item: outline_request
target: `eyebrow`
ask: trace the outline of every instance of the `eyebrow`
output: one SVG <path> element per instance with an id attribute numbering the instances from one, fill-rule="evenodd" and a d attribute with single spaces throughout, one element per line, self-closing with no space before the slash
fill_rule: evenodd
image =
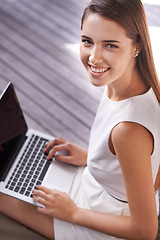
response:
<path id="1" fill-rule="evenodd" d="M 120 43 L 120 41 L 116 40 L 103 40 L 103 42 L 108 43 L 112 42 L 115 43 Z M 91 38 L 84 35 L 81 35 L 82 38 L 85 38 L 92 41 L 92 39 Z"/>

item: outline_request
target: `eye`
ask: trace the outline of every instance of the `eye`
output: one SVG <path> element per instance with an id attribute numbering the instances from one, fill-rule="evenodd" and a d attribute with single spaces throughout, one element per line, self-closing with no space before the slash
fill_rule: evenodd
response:
<path id="1" fill-rule="evenodd" d="M 106 48 L 111 49 L 115 49 L 119 47 L 113 44 L 106 44 Z"/>
<path id="2" fill-rule="evenodd" d="M 85 46 L 89 46 L 93 44 L 93 42 L 87 39 L 83 39 L 81 40 L 82 42 Z"/>

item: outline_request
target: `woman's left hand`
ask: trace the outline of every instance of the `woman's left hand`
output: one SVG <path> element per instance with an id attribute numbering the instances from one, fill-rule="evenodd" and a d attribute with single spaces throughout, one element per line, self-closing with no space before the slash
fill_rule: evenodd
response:
<path id="1" fill-rule="evenodd" d="M 61 220 L 71 222 L 73 221 L 73 217 L 76 212 L 78 209 L 77 205 L 73 202 L 73 201 L 66 193 L 56 190 L 49 189 L 45 187 L 41 186 L 37 186 L 35 190 L 32 192 L 34 193 L 33 197 L 34 201 L 35 201 L 45 206 L 44 207 L 44 208 L 39 207 L 37 208 L 38 212 L 40 212 Z"/>

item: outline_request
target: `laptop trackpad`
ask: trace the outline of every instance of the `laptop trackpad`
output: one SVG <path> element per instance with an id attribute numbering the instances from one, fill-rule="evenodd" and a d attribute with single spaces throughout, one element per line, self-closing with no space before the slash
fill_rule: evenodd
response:
<path id="1" fill-rule="evenodd" d="M 43 182 L 42 181 L 42 185 L 47 187 L 51 189 L 55 189 L 69 193 L 70 188 L 72 184 L 74 178 L 78 170 L 78 167 L 64 163 L 59 162 L 55 160 L 53 160 L 48 170 Z"/>

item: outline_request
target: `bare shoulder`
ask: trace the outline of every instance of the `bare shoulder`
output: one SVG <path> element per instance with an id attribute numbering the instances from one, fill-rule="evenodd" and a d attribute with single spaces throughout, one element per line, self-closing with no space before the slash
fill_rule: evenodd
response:
<path id="1" fill-rule="evenodd" d="M 148 129 L 141 125 L 133 122 L 122 122 L 117 125 L 116 125 L 112 131 L 111 136 L 112 143 L 116 152 L 121 150 L 124 151 L 124 150 L 127 151 L 127 149 L 130 153 L 136 151 L 134 150 L 139 151 L 150 154 L 150 156 L 153 151 L 154 143 L 152 134 L 150 133 Z"/>

